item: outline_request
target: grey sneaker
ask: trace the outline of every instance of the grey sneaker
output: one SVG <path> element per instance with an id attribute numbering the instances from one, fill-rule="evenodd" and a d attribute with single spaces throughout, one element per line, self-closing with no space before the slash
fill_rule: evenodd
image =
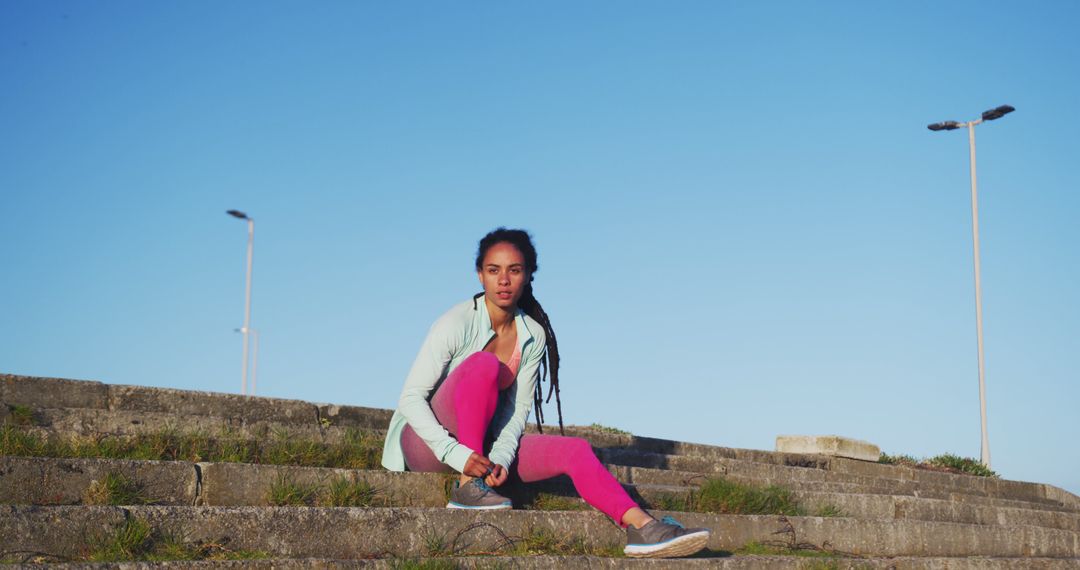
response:
<path id="1" fill-rule="evenodd" d="M 462 486 L 459 482 L 455 482 L 450 494 L 450 499 L 446 508 L 453 508 L 483 510 L 493 510 L 512 509 L 512 504 L 510 500 L 498 494 L 481 479 L 474 479 Z"/>
<path id="2" fill-rule="evenodd" d="M 668 515 L 659 520 L 655 520 L 636 530 L 632 525 L 627 527 L 627 544 L 623 551 L 627 556 L 637 558 L 666 558 L 688 556 L 694 554 L 705 547 L 711 534 L 709 530 L 704 528 L 697 528 L 687 529 L 677 521 Z"/>

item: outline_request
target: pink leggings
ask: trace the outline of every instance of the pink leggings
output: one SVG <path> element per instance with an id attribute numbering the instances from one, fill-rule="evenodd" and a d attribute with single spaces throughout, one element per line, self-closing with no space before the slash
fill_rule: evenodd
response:
<path id="1" fill-rule="evenodd" d="M 569 476 L 580 496 L 589 504 L 608 515 L 622 526 L 622 517 L 629 509 L 637 506 L 618 482 L 596 457 L 587 441 L 580 438 L 550 435 L 526 434 L 520 439 L 516 459 L 511 468 L 523 482 L 534 482 L 561 475 Z M 482 351 L 470 356 L 451 373 L 437 390 L 431 401 L 431 406 L 437 420 L 463 444 L 473 450 L 485 450 L 485 435 L 495 411 L 498 395 L 498 380 L 501 363 L 494 354 Z M 432 472 L 452 471 L 449 467 L 438 460 L 423 440 L 407 425 L 401 436 L 401 442 L 407 466 L 411 471 Z"/>

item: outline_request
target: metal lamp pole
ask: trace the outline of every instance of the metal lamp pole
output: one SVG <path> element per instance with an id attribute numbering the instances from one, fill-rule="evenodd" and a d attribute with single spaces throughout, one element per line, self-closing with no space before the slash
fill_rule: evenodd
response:
<path id="1" fill-rule="evenodd" d="M 952 130 L 964 127 L 968 128 L 969 140 L 972 220 L 974 261 L 974 273 L 978 358 L 981 429 L 981 461 L 988 469 L 991 465 L 991 458 L 988 440 L 986 402 L 985 375 L 982 323 L 979 232 L 976 169 L 976 153 L 974 127 L 982 122 L 994 120 L 1014 111 L 1015 107 L 1003 105 L 982 113 L 981 118 L 963 123 L 955 121 L 946 121 L 927 125 L 931 131 Z"/>
<path id="2" fill-rule="evenodd" d="M 251 395 L 256 395 L 257 379 L 257 368 L 259 344 L 259 333 L 257 329 L 251 329 L 251 332 L 254 336 L 254 342 L 252 360 L 251 383 Z"/>
<path id="3" fill-rule="evenodd" d="M 245 307 L 244 325 L 240 330 L 243 334 L 243 361 L 241 394 L 247 394 L 247 381 L 249 358 L 248 359 L 251 307 L 252 269 L 254 220 L 242 212 L 235 210 L 228 210 L 227 214 L 239 219 L 246 220 L 248 229 L 246 272 Z"/>

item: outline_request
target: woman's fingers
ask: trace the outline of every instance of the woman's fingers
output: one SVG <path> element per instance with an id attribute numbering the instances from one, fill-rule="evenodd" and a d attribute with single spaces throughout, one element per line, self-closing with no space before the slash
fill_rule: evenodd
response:
<path id="1" fill-rule="evenodd" d="M 485 482 L 492 487 L 497 487 L 504 483 L 508 477 L 508 473 L 500 464 L 495 464 L 490 475 L 485 478 Z"/>
<path id="2" fill-rule="evenodd" d="M 481 478 L 489 474 L 494 465 L 489 459 L 473 451 L 465 465 L 464 474 L 473 477 Z"/>

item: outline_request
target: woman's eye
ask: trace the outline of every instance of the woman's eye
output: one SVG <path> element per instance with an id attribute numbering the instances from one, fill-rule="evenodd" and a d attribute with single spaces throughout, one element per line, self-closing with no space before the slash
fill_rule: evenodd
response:
<path id="1" fill-rule="evenodd" d="M 513 268 L 512 270 L 511 268 L 511 273 L 516 275 L 521 273 L 521 269 L 519 268 Z"/>

